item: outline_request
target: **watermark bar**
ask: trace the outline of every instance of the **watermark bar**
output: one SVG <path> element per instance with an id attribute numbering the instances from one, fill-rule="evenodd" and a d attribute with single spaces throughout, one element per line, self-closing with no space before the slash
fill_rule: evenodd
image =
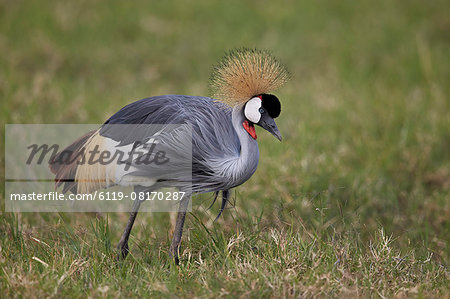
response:
<path id="1" fill-rule="evenodd" d="M 129 124 L 81 125 L 62 124 L 64 125 L 6 125 L 5 140 L 5 212 L 122 212 L 131 211 L 136 201 L 143 201 L 140 211 L 155 212 L 176 211 L 180 201 L 190 196 L 192 181 L 192 132 L 190 126 L 174 124 L 165 125 Z"/>

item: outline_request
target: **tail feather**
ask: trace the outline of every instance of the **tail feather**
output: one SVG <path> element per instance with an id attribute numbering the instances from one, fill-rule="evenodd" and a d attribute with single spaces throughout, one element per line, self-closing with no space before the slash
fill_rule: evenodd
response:
<path id="1" fill-rule="evenodd" d="M 77 186 L 76 175 L 79 162 L 80 156 L 86 144 L 90 139 L 97 131 L 91 131 L 79 138 L 74 142 L 63 150 L 59 152 L 54 156 L 51 159 L 49 163 L 49 167 L 52 173 L 55 174 L 55 189 L 63 185 L 63 194 L 70 190 L 73 193 L 77 193 Z"/>

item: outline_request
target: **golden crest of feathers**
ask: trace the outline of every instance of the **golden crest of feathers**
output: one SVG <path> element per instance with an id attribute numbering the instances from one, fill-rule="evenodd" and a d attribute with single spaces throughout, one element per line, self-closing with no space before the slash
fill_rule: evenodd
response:
<path id="1" fill-rule="evenodd" d="M 225 56 L 219 65 L 214 68 L 211 78 L 210 83 L 211 96 L 231 106 L 244 103 L 254 96 L 262 94 L 267 94 L 285 84 L 291 77 L 285 66 L 281 64 L 278 60 L 267 51 L 262 50 L 242 48 L 232 51 Z"/>

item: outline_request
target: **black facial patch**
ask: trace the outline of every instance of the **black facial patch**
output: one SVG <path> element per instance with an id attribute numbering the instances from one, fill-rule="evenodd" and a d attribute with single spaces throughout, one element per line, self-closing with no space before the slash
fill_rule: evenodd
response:
<path id="1" fill-rule="evenodd" d="M 275 118 L 279 116 L 281 111 L 281 106 L 280 102 L 276 96 L 275 95 L 267 94 L 264 94 L 260 95 L 262 99 L 262 105 L 264 108 L 272 118 Z"/>

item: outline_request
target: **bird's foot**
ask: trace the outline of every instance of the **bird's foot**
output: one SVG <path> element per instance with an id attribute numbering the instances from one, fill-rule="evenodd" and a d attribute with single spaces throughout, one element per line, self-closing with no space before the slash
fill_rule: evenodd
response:
<path id="1" fill-rule="evenodd" d="M 172 245 L 169 251 L 169 258 L 173 260 L 178 267 L 179 264 L 179 259 L 178 252 L 178 248 L 173 248 Z"/>
<path id="2" fill-rule="evenodd" d="M 117 247 L 118 251 L 117 260 L 120 261 L 125 259 L 129 252 L 128 242 L 119 242 L 118 246 Z"/>

